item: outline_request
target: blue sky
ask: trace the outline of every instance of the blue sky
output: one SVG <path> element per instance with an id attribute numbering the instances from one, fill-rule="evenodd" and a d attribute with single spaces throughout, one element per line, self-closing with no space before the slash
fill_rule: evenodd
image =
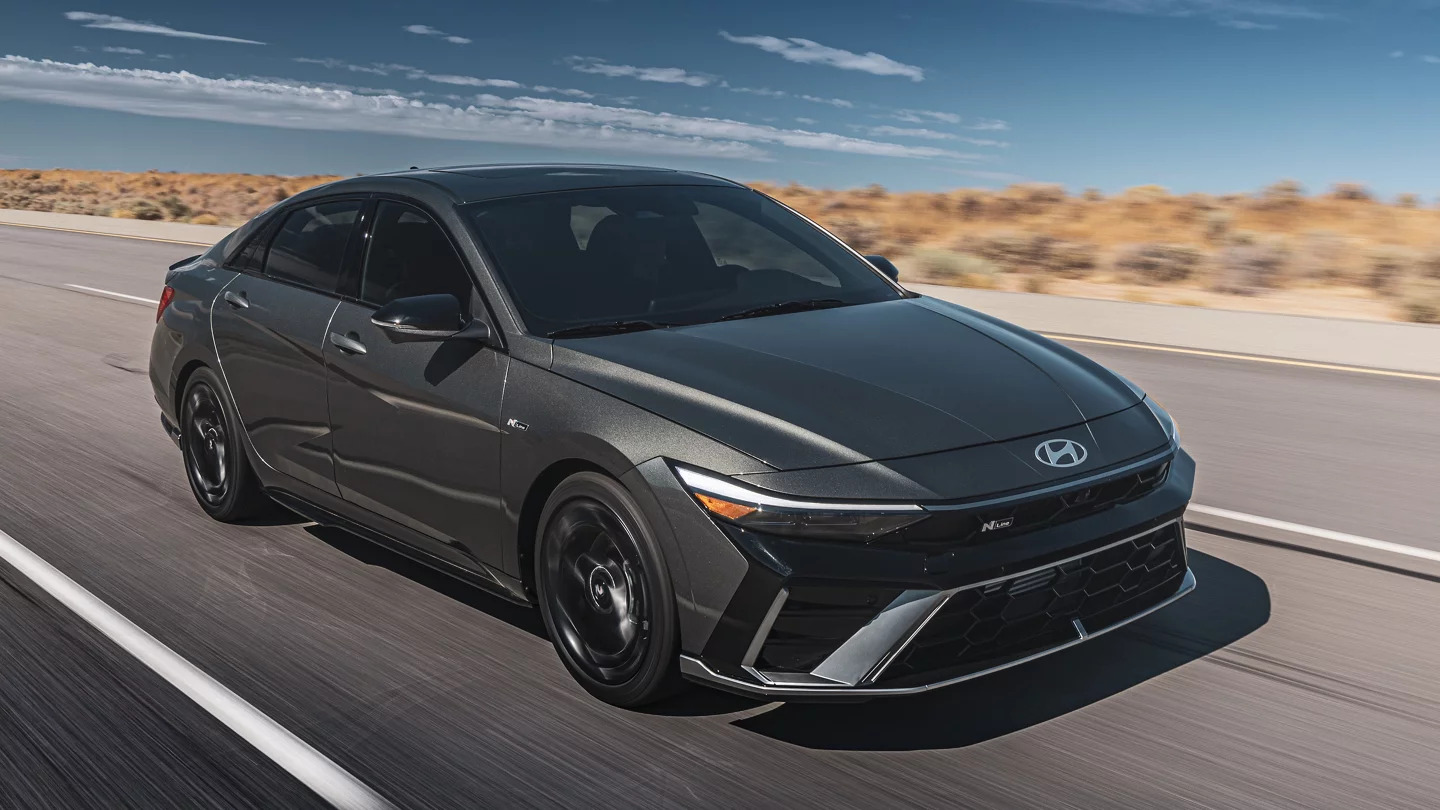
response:
<path id="1" fill-rule="evenodd" d="M 126 0 L 57 5 L 0 1 L 0 166 L 343 174 L 456 163 L 571 160 L 669 165 L 731 176 L 841 187 L 879 183 L 896 189 L 936 189 L 1038 180 L 1111 190 L 1152 182 L 1180 191 L 1241 192 L 1290 176 L 1317 190 L 1339 180 L 1364 182 L 1383 193 L 1439 194 L 1440 0 L 921 0 L 705 3 L 593 0 L 516 3 L 255 2 L 212 4 Z"/>

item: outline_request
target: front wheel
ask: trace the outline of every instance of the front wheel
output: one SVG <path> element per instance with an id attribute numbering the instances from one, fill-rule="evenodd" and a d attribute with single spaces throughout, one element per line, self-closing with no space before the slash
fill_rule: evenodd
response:
<path id="1" fill-rule="evenodd" d="M 678 687 L 678 621 L 670 576 L 653 536 L 632 497 L 617 481 L 597 473 L 585 472 L 566 479 L 549 498 L 541 517 L 535 564 L 535 580 L 545 626 L 566 668 L 585 689 L 606 702 L 623 707 L 637 706 L 665 697 Z"/>

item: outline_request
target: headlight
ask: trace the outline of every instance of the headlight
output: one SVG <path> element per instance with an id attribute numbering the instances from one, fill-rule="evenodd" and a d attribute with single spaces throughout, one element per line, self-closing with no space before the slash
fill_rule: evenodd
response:
<path id="1" fill-rule="evenodd" d="M 1143 400 L 1164 430 L 1168 438 L 1172 441 L 1178 441 L 1178 427 L 1173 417 L 1157 402 L 1149 395 Z"/>
<path id="2" fill-rule="evenodd" d="M 760 532 L 816 539 L 854 540 L 866 542 L 926 519 L 930 515 L 921 506 L 912 504 L 846 503 L 812 502 L 788 498 L 743 486 L 723 477 L 683 467 L 675 467 L 677 475 L 702 508 L 718 519 Z"/>

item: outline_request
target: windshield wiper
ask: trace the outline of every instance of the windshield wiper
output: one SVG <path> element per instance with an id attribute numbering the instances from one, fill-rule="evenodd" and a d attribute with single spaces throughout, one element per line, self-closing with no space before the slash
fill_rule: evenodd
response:
<path id="1" fill-rule="evenodd" d="M 828 308 L 846 305 L 847 302 L 832 298 L 793 300 L 760 306 L 723 316 L 718 320 L 725 321 Z"/>
<path id="2" fill-rule="evenodd" d="M 587 324 L 559 329 L 546 334 L 550 338 L 572 338 L 610 335 L 671 327 L 677 324 L 642 320 L 620 320 L 615 321 Z"/>

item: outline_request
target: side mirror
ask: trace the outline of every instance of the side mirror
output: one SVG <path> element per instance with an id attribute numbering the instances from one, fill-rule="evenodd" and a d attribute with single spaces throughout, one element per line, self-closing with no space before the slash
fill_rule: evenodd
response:
<path id="1" fill-rule="evenodd" d="M 899 275 L 899 271 L 893 263 L 882 255 L 866 255 L 864 258 L 893 281 L 898 281 Z"/>
<path id="2" fill-rule="evenodd" d="M 489 342 L 491 336 L 489 326 L 477 318 L 466 323 L 458 298 L 450 294 L 430 294 L 396 299 L 375 311 L 371 319 L 372 323 L 397 337 L 424 340 L 460 338 Z"/>

